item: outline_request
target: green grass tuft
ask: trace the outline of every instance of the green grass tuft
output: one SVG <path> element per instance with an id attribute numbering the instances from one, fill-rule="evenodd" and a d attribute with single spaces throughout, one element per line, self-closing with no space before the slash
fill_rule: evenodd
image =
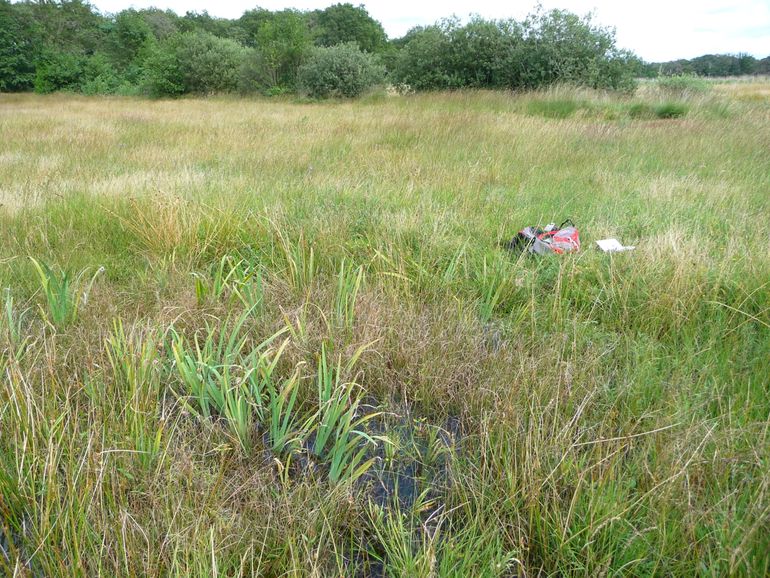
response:
<path id="1" fill-rule="evenodd" d="M 527 109 L 530 114 L 552 119 L 566 119 L 573 115 L 578 110 L 583 107 L 583 104 L 575 100 L 561 99 L 552 100 L 550 99 L 534 100 L 527 105 Z"/>
<path id="2" fill-rule="evenodd" d="M 40 308 L 41 314 L 51 325 L 57 328 L 61 328 L 73 322 L 77 319 L 79 307 L 87 302 L 92 287 L 97 277 L 103 272 L 103 268 L 99 268 L 94 274 L 89 277 L 89 272 L 86 268 L 73 278 L 68 272 L 64 271 L 58 274 L 46 264 L 29 257 L 36 271 L 46 306 Z"/>
<path id="3" fill-rule="evenodd" d="M 688 111 L 688 108 L 686 104 L 678 102 L 665 102 L 655 107 L 654 112 L 657 117 L 663 119 L 667 119 L 680 118 L 686 116 Z"/>

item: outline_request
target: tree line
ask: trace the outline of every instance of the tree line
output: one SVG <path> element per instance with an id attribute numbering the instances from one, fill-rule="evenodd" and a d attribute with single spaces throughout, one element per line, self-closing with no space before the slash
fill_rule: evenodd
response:
<path id="1" fill-rule="evenodd" d="M 410 30 L 404 37 L 391 40 L 363 6 L 337 4 L 315 11 L 251 9 L 236 19 L 217 18 L 205 13 L 188 12 L 181 16 L 167 9 L 128 9 L 115 14 L 103 14 L 83 0 L 28 0 L 12 3 L 0 0 L 0 91 L 71 92 L 154 96 L 158 97 L 229 92 L 275 94 L 296 92 L 314 97 L 353 97 L 383 82 L 415 90 L 475 88 L 530 89 L 561 83 L 619 90 L 633 88 L 635 77 L 650 75 L 650 66 L 616 44 L 614 30 L 594 23 L 590 16 L 582 17 L 563 10 L 537 10 L 523 20 L 488 20 L 476 17 L 464 24 L 454 17 Z"/>
<path id="2" fill-rule="evenodd" d="M 691 59 L 681 59 L 667 62 L 648 64 L 649 75 L 654 76 L 697 75 L 705 77 L 719 77 L 753 75 L 770 75 L 770 56 L 762 59 L 758 59 L 751 55 L 743 53 L 737 54 L 712 54 L 704 55 Z"/>

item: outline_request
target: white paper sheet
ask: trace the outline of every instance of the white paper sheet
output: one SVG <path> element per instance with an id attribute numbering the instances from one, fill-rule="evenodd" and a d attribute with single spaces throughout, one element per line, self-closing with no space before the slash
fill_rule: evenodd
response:
<path id="1" fill-rule="evenodd" d="M 613 238 L 598 240 L 596 242 L 600 249 L 605 252 L 620 252 L 624 251 L 633 250 L 636 246 L 625 246 L 620 243 L 617 239 Z"/>

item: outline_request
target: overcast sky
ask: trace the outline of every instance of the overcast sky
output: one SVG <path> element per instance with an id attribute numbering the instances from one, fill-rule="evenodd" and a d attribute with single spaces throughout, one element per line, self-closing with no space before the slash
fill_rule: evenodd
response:
<path id="1" fill-rule="evenodd" d="M 770 55 L 770 0 L 600 0 L 542 0 L 544 8 L 564 8 L 582 15 L 593 10 L 598 23 L 616 27 L 618 44 L 624 48 L 629 48 L 647 61 L 663 61 L 697 56 L 709 53 L 733 53 L 744 52 L 763 57 Z M 371 0 L 367 1 L 349 0 L 354 4 L 363 3 L 374 18 L 380 21 L 391 38 L 400 37 L 413 26 L 429 24 L 453 14 L 465 19 L 472 13 L 488 18 L 521 18 L 533 9 L 534 3 L 499 0 Z M 290 7 L 304 10 L 323 8 L 340 0 L 91 0 L 103 12 L 116 12 L 129 7 L 141 8 L 152 6 L 172 9 L 180 15 L 187 11 L 207 11 L 214 16 L 236 18 L 246 10 L 259 6 L 273 10 Z"/>

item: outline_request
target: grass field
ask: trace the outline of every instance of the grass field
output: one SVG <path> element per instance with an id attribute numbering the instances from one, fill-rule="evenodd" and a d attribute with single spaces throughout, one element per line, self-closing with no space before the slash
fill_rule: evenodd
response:
<path id="1" fill-rule="evenodd" d="M 566 89 L 537 94 L 463 93 L 384 97 L 341 103 L 219 99 L 157 101 L 69 96 L 0 95 L 0 282 L 3 289 L 0 327 L 0 574 L 19 576 L 427 576 L 766 575 L 770 570 L 770 97 L 767 83 L 720 85 L 706 95 L 661 95 L 647 85 L 633 99 Z M 584 242 L 581 253 L 549 258 L 514 254 L 499 247 L 522 227 L 571 217 Z M 594 240 L 611 236 L 638 249 L 608 256 L 591 247 Z"/>

